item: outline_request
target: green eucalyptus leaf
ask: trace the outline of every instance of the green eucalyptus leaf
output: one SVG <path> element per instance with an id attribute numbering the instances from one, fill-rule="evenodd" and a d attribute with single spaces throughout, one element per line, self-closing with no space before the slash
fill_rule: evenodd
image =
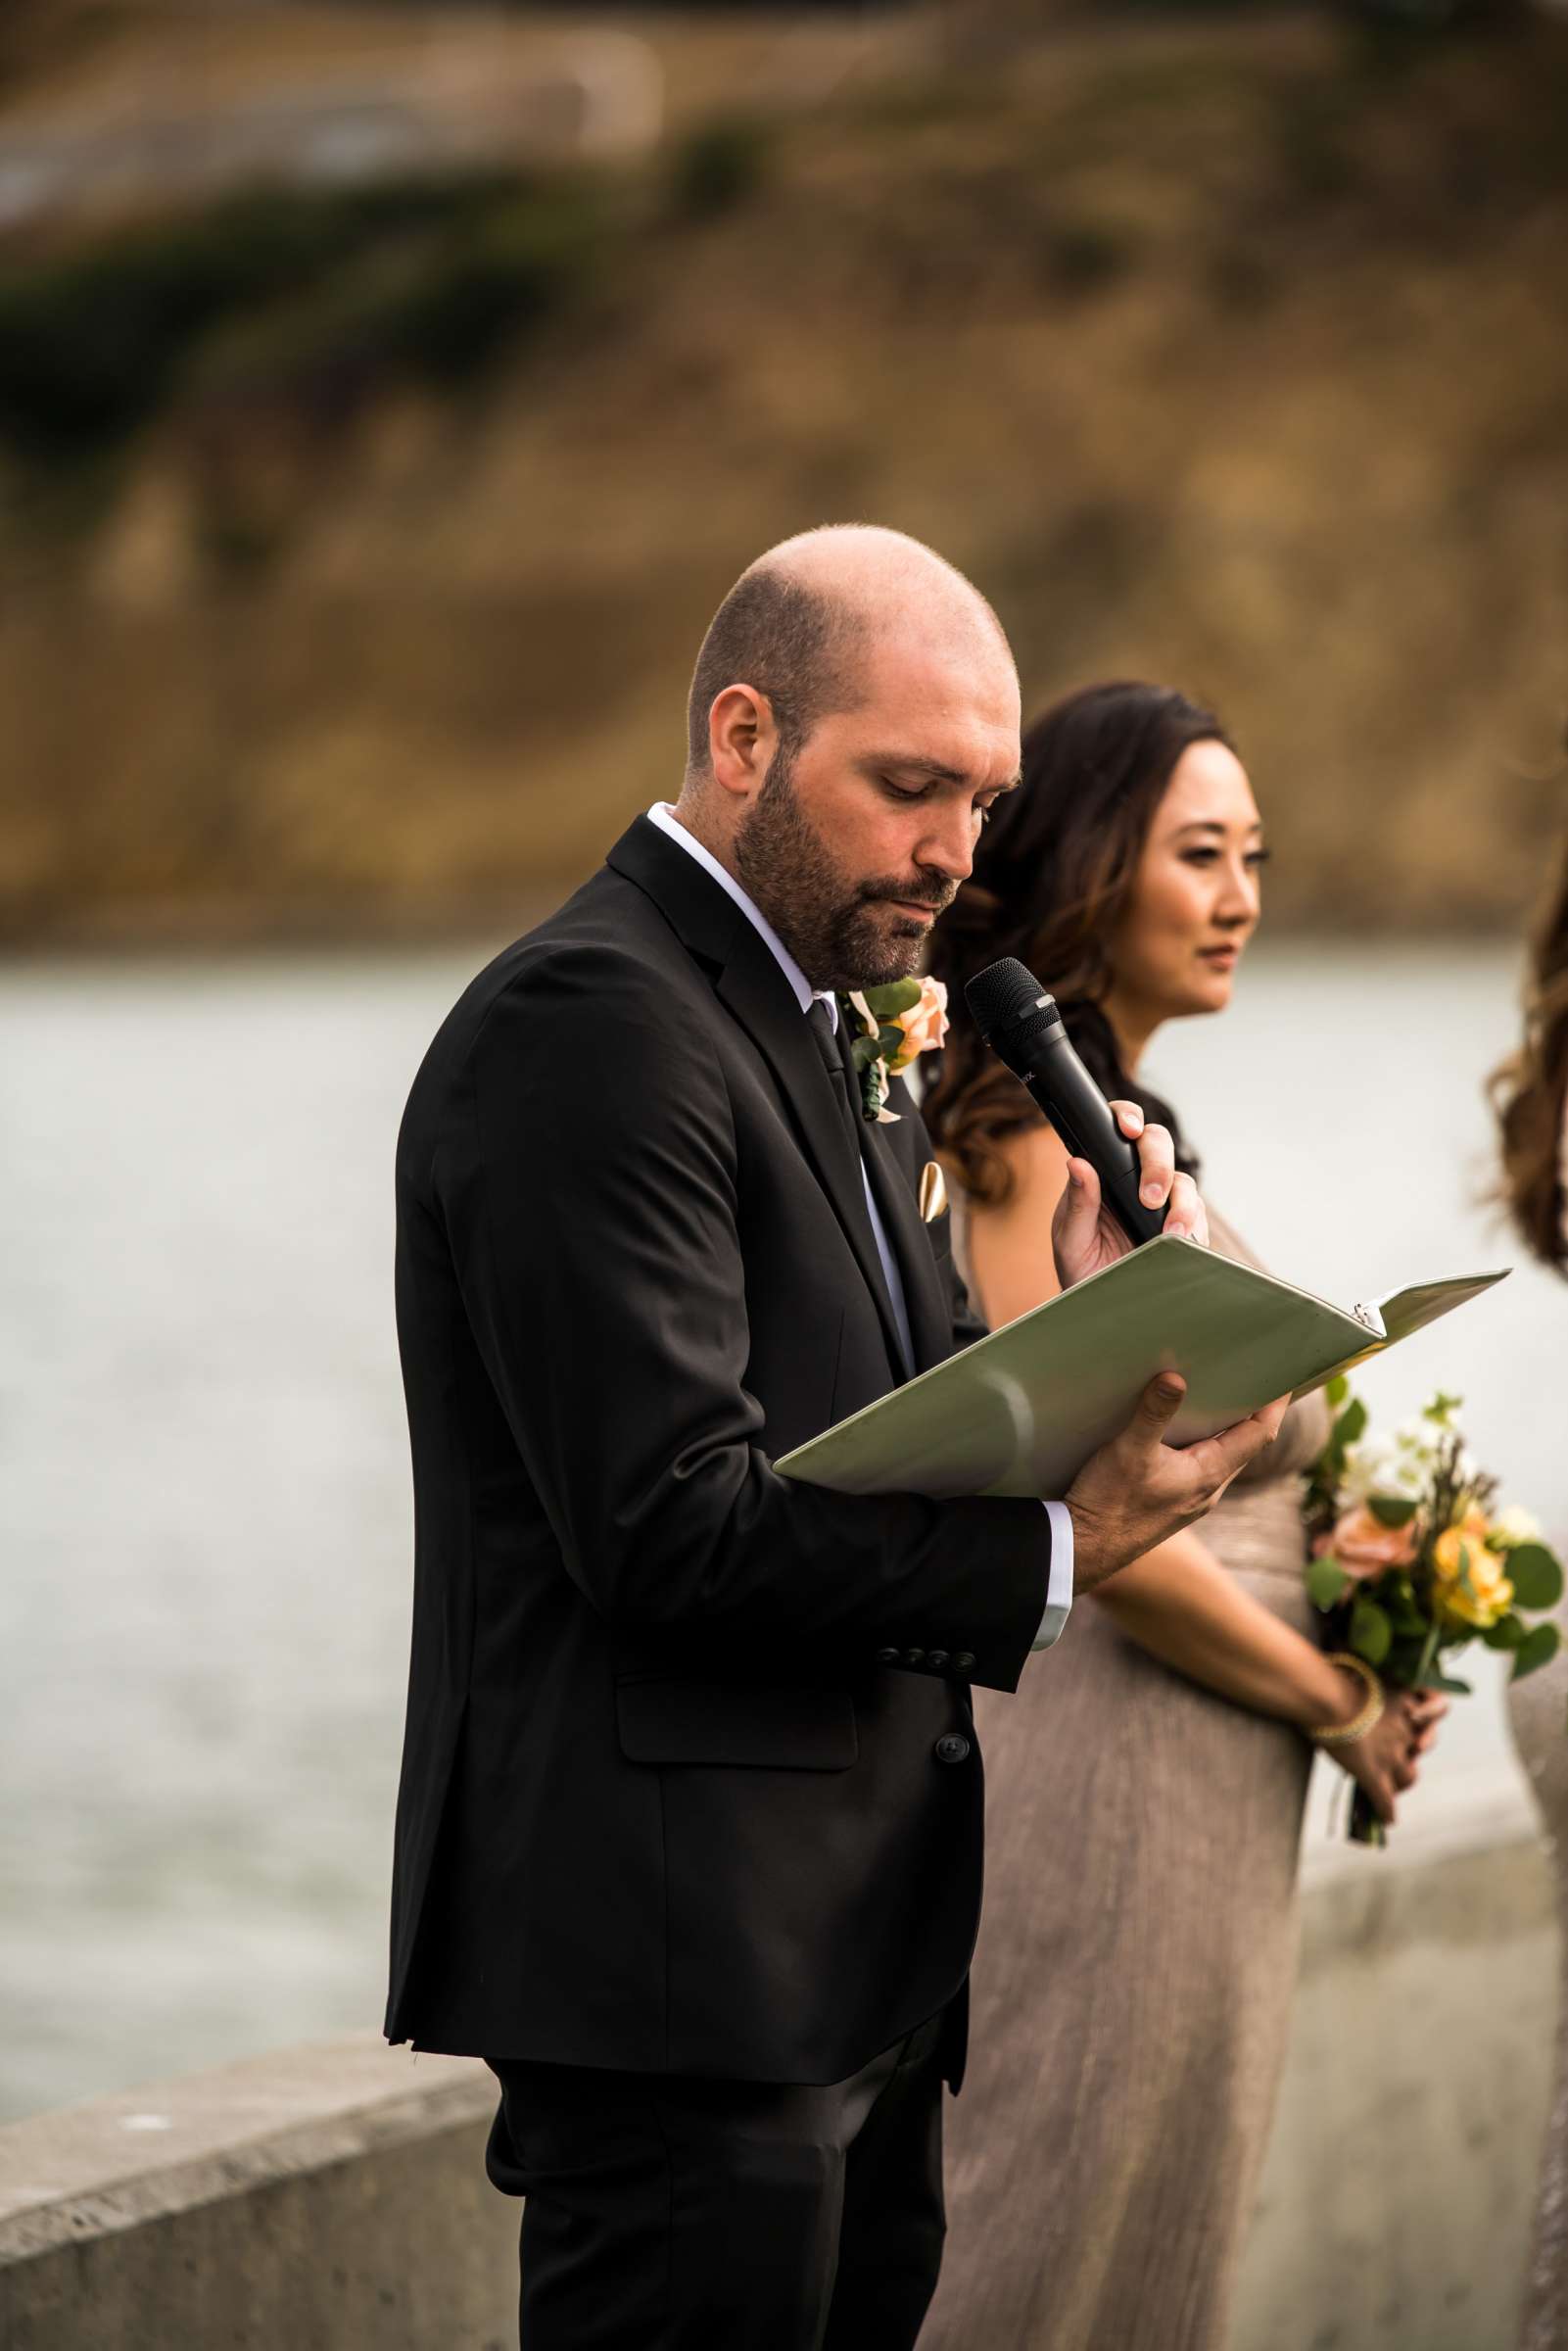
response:
<path id="1" fill-rule="evenodd" d="M 1517 1680 L 1548 1663 L 1557 1654 L 1561 1639 L 1557 1625 L 1548 1621 L 1537 1625 L 1529 1631 L 1515 1652 L 1511 1679 Z"/>
<path id="2" fill-rule="evenodd" d="M 863 1072 L 876 1060 L 880 1057 L 879 1039 L 863 1034 L 853 1040 L 851 1050 L 852 1061 L 856 1069 Z"/>
<path id="3" fill-rule="evenodd" d="M 1350 1631 L 1350 1648 L 1373 1667 L 1379 1665 L 1388 1655 L 1392 1641 L 1392 1627 L 1387 1613 L 1376 1602 L 1363 1598 L 1357 1600 L 1353 1610 Z"/>
<path id="4" fill-rule="evenodd" d="M 1472 1685 L 1462 1680 L 1449 1676 L 1441 1671 L 1431 1672 L 1422 1686 L 1449 1694 L 1468 1696 L 1472 1694 Z"/>
<path id="5" fill-rule="evenodd" d="M 1380 1524 L 1392 1529 L 1406 1525 L 1414 1516 L 1419 1506 L 1416 1501 L 1374 1494 L 1368 1497 L 1368 1509 Z"/>
<path id="6" fill-rule="evenodd" d="M 1562 1597 L 1564 1588 L 1563 1570 L 1555 1556 L 1543 1544 L 1531 1542 L 1511 1547 L 1501 1555 L 1506 1575 L 1513 1586 L 1516 1605 L 1532 1610 L 1553 1607 Z"/>
<path id="7" fill-rule="evenodd" d="M 1337 1375 L 1328 1382 L 1324 1392 L 1329 1407 L 1336 1412 L 1345 1402 L 1350 1392 L 1349 1377 L 1342 1373 Z"/>
<path id="8" fill-rule="evenodd" d="M 1357 1441 L 1366 1428 L 1368 1417 L 1367 1408 L 1360 1399 L 1354 1398 L 1347 1406 L 1334 1424 L 1333 1437 L 1335 1444 L 1342 1449 Z"/>
<path id="9" fill-rule="evenodd" d="M 1526 1636 L 1524 1624 L 1518 1616 L 1510 1611 L 1483 1631 L 1481 1637 L 1485 1645 L 1496 1650 L 1516 1650 L 1521 1646 Z"/>
<path id="10" fill-rule="evenodd" d="M 1330 1553 L 1311 1560 L 1307 1570 L 1307 1581 L 1309 1598 L 1319 1610 L 1327 1611 L 1339 1601 L 1350 1581 L 1345 1570 Z"/>

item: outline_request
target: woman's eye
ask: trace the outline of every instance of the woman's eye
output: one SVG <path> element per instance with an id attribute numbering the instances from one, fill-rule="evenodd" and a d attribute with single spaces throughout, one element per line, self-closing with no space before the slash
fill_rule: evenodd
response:
<path id="1" fill-rule="evenodd" d="M 1259 868 L 1270 861 L 1272 852 L 1265 848 L 1259 848 L 1249 853 L 1247 861 L 1250 866 Z"/>

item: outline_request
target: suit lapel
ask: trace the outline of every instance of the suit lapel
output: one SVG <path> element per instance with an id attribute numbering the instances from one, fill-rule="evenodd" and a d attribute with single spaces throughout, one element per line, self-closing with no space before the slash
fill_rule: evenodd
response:
<path id="1" fill-rule="evenodd" d="M 795 994 L 772 951 L 743 911 L 685 850 L 641 817 L 610 851 L 607 862 L 651 896 L 689 948 L 715 969 L 715 990 L 767 1061 L 790 1113 L 806 1156 L 840 1223 L 876 1304 L 895 1378 L 904 1377 L 901 1345 L 868 1215 L 860 1171 L 851 1154 L 831 1086 Z"/>
<path id="2" fill-rule="evenodd" d="M 868 1123 L 864 1138 L 877 1205 L 899 1264 L 918 1371 L 946 1360 L 954 1348 L 951 1304 L 944 1294 L 941 1276 L 913 1193 L 882 1128 Z"/>

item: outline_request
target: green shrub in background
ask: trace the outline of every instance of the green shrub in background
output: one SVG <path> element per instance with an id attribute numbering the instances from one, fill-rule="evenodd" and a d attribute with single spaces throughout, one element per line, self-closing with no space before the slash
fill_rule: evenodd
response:
<path id="1" fill-rule="evenodd" d="M 679 218 L 699 219 L 726 214 L 755 191 L 765 170 L 767 128 L 752 120 L 735 120 L 703 126 L 675 149 L 669 178 L 673 211 Z"/>
<path id="2" fill-rule="evenodd" d="M 537 183 L 490 174 L 450 181 L 406 181 L 346 193 L 258 191 L 231 199 L 199 216 L 146 226 L 0 276 L 0 431 L 23 458 L 54 467 L 102 456 L 156 412 L 223 330 L 241 326 L 235 358 L 253 381 L 272 366 L 293 382 L 400 370 L 432 380 L 461 380 L 546 316 L 586 280 L 605 218 L 592 189 L 577 182 Z"/>

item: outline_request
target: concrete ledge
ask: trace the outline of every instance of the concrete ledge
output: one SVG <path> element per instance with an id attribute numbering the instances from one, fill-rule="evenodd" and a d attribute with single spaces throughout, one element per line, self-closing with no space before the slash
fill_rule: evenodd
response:
<path id="1" fill-rule="evenodd" d="M 367 2035 L 279 2053 L 0 2129 L 0 2343 L 24 2351 L 514 2351 L 517 2208 L 488 2187 L 482 2154 L 496 2095 L 487 2070 L 471 2061 L 410 2055 Z M 1515 2335 L 1544 2126 L 1553 2084 L 1560 1950 L 1551 1868 L 1539 1841 L 1509 1838 L 1340 1857 L 1305 1891 L 1301 1980 L 1290 2059 L 1257 2221 L 1245 2264 L 1231 2351 L 1504 2351 Z"/>
<path id="2" fill-rule="evenodd" d="M 516 2207 L 496 2195 L 484 2178 L 483 2149 L 496 2097 L 492 2077 L 477 2063 L 391 2050 L 367 2035 L 253 2060 L 0 2129 L 0 2342 L 16 2351 L 196 2351 L 209 2345 L 316 2351 L 374 2345 L 376 2351 L 499 2351 L 516 2343 Z"/>
<path id="3" fill-rule="evenodd" d="M 1551 1862 L 1537 1835 L 1469 1847 L 1453 1839 L 1352 1856 L 1306 1892 L 1298 1995 L 1287 2071 L 1241 2283 L 1231 2351 L 1506 2351 L 1516 2340 L 1544 2130 L 1555 2078 L 1562 1955 Z"/>

